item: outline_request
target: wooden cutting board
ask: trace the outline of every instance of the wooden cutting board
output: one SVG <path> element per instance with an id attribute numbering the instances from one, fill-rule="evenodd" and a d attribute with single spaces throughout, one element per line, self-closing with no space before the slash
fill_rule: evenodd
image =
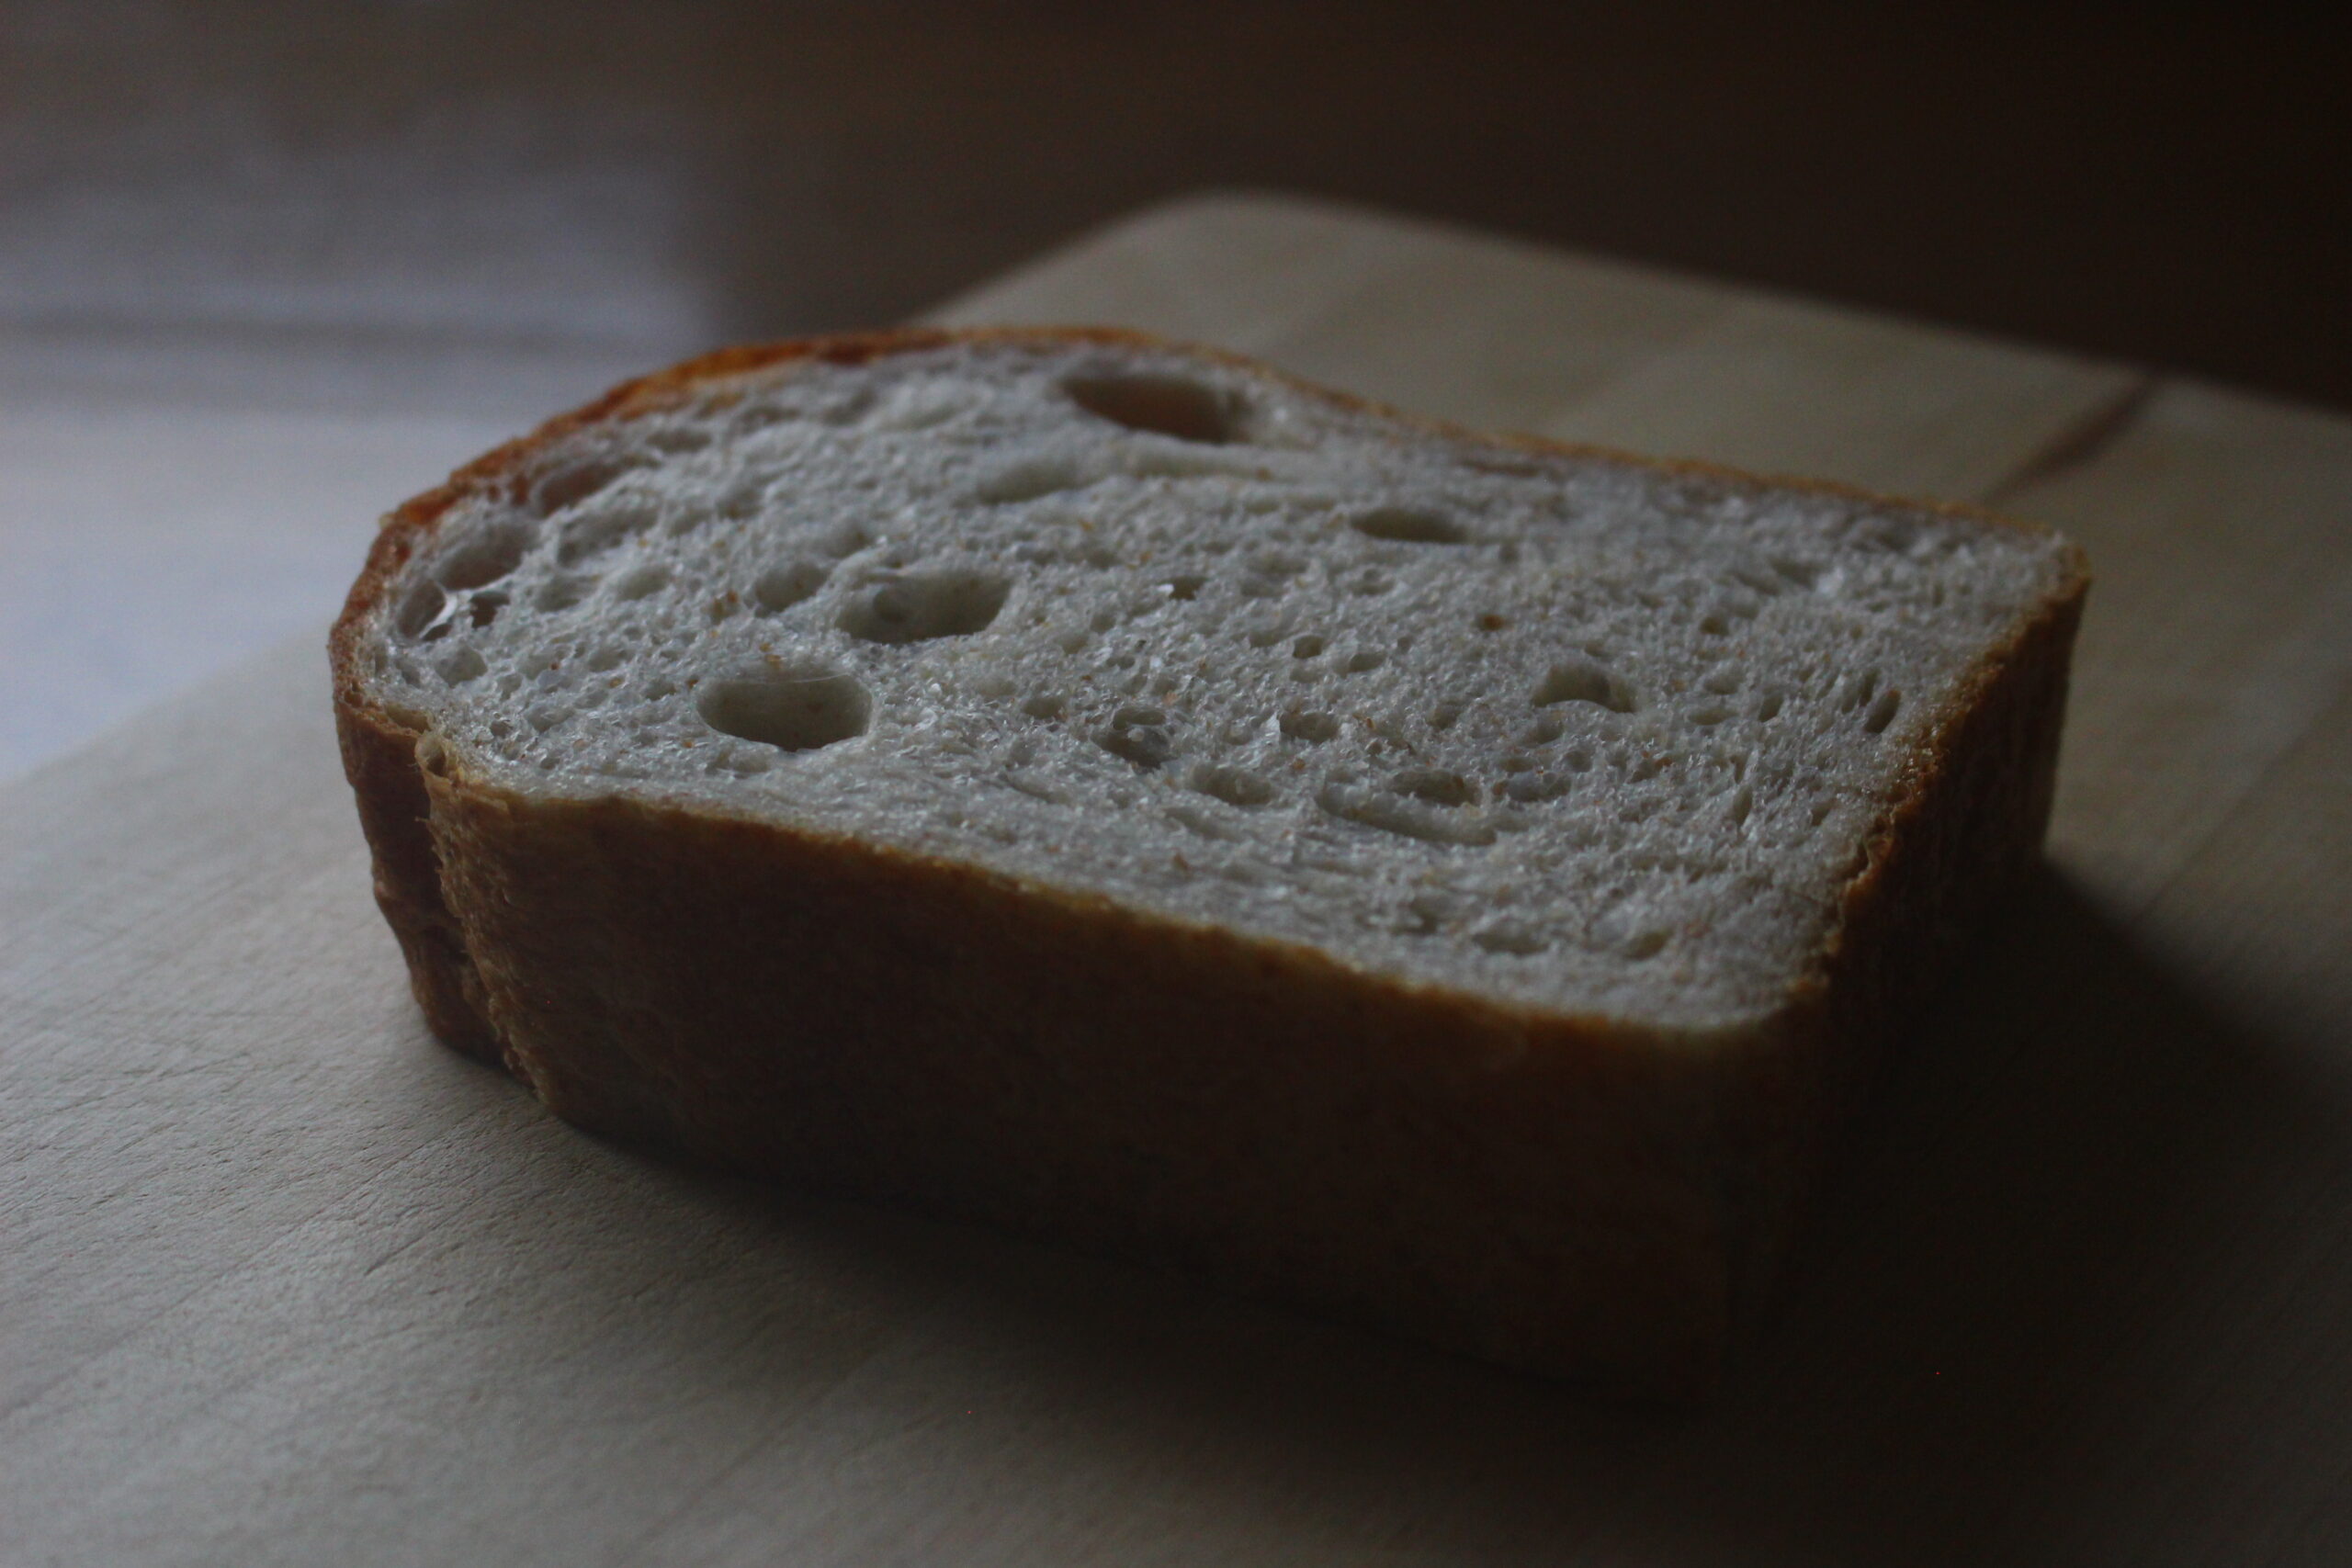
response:
<path id="1" fill-rule="evenodd" d="M 946 308 L 943 321 L 1117 321 L 1234 346 L 1320 379 L 1454 419 L 1996 504 L 2072 531 L 2096 560 L 2049 870 L 2013 903 L 1930 1017 L 1844 1168 L 1777 1323 L 1721 1404 L 1694 1416 L 1602 1407 L 1562 1389 L 978 1232 L 753 1189 L 625 1155 L 555 1122 L 510 1083 L 435 1047 L 411 1008 L 336 765 L 317 636 L 235 671 L 0 793 L 0 1562 L 2343 1562 L 2352 1554 L 2352 423 L 2198 384 L 1326 207 L 1224 197 L 1155 209 Z"/>

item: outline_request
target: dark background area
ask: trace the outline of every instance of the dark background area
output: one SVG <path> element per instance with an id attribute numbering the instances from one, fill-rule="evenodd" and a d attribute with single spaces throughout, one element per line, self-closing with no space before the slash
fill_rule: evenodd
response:
<path id="1" fill-rule="evenodd" d="M 548 0 L 242 4 L 0 4 L 0 329 L 344 330 L 598 340 L 651 350 L 896 319 L 1140 203 L 1207 186 L 1271 187 L 1351 199 L 1630 258 L 2178 368 L 2307 400 L 2352 407 L 2352 32 L 2311 11 L 2201 6 L 2015 7 L 1914 15 L 1844 4 L 555 4 Z"/>

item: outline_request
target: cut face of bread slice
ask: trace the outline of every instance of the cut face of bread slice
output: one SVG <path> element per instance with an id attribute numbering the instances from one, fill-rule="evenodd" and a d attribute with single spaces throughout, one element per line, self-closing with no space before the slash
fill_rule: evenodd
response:
<path id="1" fill-rule="evenodd" d="M 503 1057 L 566 1113 L 750 1167 L 917 1199 L 1160 1257 L 1559 1371 L 1709 1366 L 1801 1180 L 1846 1058 L 2039 836 L 2082 566 L 2059 538 L 1952 512 L 1442 431 L 1226 358 L 1114 333 L 865 338 L 720 357 L 633 388 L 491 458 L 394 517 L 337 633 L 338 701 L 386 905 L 443 1033 Z M 1658 1349 L 1580 1299 L 1605 1289 L 1655 1307 L 1659 1280 L 1610 1280 L 1626 1247 L 1705 1276 Z M 1531 1050 L 1588 1085 L 1548 1134 L 1487 1103 Z M 1579 1217 L 1453 1169 L 1409 1190 L 1413 1160 L 1514 1165 L 1601 1206 Z M 1476 1192 L 1483 1248 L 1551 1247 L 1531 1280 L 1424 1241 Z M 1443 1262 L 1509 1277 L 1412 1298 L 1392 1277 Z M 1404 1187 L 1327 1168 L 1374 1156 L 1404 1161 Z M 1413 1038 L 1390 1041 L 1361 1015 L 1393 1005 Z M 764 861 L 775 886 L 725 891 Z M 728 1105 L 767 1104 L 764 1131 Z"/>

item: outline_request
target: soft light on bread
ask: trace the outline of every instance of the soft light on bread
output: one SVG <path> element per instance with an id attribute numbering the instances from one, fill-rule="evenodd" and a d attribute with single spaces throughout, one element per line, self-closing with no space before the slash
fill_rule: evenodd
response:
<path id="1" fill-rule="evenodd" d="M 567 1118 L 739 1169 L 917 1203 L 1153 1260 L 1532 1369 L 1668 1393 L 1703 1389 L 1770 1276 L 1832 1123 L 1894 1019 L 2037 841 L 2046 813 L 2083 565 L 2062 539 L 1970 513 L 1440 429 L 1215 355 L 1117 333 L 888 333 L 721 354 L 633 385 L 479 462 L 390 517 L 334 637 L 338 716 L 385 907 L 436 1031 L 515 1073 Z"/>

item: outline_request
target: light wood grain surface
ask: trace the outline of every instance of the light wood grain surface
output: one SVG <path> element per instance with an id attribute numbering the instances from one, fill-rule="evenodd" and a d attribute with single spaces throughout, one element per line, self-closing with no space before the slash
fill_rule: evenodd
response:
<path id="1" fill-rule="evenodd" d="M 1159 209 L 948 307 L 945 320 L 1114 320 L 1231 345 L 1377 397 L 1468 421 L 1999 504 L 2072 531 L 2096 561 L 2049 869 L 2010 906 L 1917 1034 L 1838 1176 L 1775 1325 L 1721 1404 L 1693 1416 L 1600 1407 L 1566 1391 L 976 1232 L 752 1189 L 627 1156 L 554 1122 L 509 1083 L 434 1047 L 410 1006 L 334 755 L 318 637 L 310 634 L 0 791 L 0 1562 L 2335 1562 L 2352 1556 L 2352 424 L 2196 384 L 1343 211 L 1263 199 Z M 233 461 L 308 439 L 364 490 L 479 410 L 350 410 L 236 431 Z M 74 444 L 12 454 L 13 483 L 72 489 L 90 455 Z"/>

